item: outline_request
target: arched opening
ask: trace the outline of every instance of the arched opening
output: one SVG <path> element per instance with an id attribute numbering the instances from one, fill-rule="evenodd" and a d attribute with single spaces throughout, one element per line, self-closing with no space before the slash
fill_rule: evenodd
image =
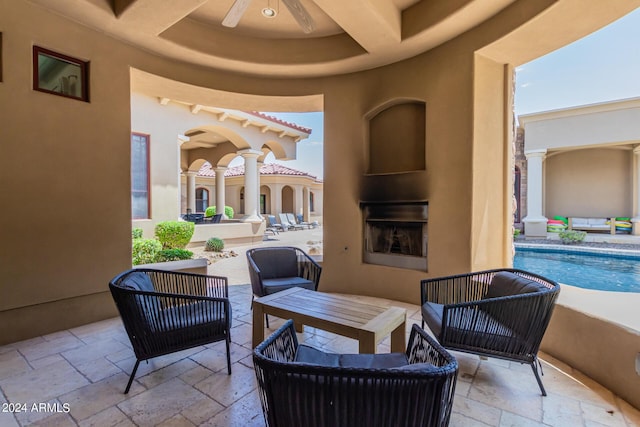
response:
<path id="1" fill-rule="evenodd" d="M 282 213 L 294 213 L 294 191 L 292 187 L 288 186 L 284 186 L 282 189 Z"/>

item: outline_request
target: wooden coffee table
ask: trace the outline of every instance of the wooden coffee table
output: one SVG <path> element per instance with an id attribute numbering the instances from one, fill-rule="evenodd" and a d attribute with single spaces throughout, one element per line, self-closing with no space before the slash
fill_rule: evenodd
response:
<path id="1" fill-rule="evenodd" d="M 253 348 L 264 340 L 264 325 L 265 313 L 284 319 L 293 319 L 298 331 L 302 330 L 302 325 L 307 325 L 358 340 L 360 353 L 375 353 L 377 345 L 386 335 L 391 335 L 391 352 L 402 352 L 406 350 L 405 334 L 406 310 L 398 307 L 384 307 L 371 304 L 358 302 L 356 297 L 343 296 L 313 291 L 297 287 L 255 299 L 253 305 Z"/>

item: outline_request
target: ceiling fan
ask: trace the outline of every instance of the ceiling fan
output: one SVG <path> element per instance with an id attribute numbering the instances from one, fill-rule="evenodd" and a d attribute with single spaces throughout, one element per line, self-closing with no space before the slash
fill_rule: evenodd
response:
<path id="1" fill-rule="evenodd" d="M 315 24 L 312 18 L 299 0 L 281 0 L 293 16 L 302 29 L 304 33 L 311 33 L 315 28 Z M 242 16 L 252 0 L 235 0 L 234 4 L 231 7 L 222 21 L 222 25 L 228 27 L 232 28 L 237 26 Z"/>

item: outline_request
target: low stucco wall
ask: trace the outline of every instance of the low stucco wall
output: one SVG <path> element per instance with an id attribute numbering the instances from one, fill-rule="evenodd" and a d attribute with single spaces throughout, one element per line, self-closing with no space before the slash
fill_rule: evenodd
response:
<path id="1" fill-rule="evenodd" d="M 194 246 L 201 245 L 210 238 L 215 237 L 221 238 L 225 242 L 225 246 L 241 245 L 262 242 L 266 226 L 264 222 L 260 223 L 237 222 L 222 223 L 217 224 L 200 224 L 196 225 L 195 230 L 189 245 Z"/>
<path id="2" fill-rule="evenodd" d="M 640 305 L 640 294 L 586 290 L 562 284 L 562 290 L 550 323 L 541 345 L 541 350 L 580 371 L 604 386 L 636 408 L 640 408 L 640 377 L 636 370 L 636 360 L 640 353 L 640 318 L 637 313 L 637 309 Z"/>

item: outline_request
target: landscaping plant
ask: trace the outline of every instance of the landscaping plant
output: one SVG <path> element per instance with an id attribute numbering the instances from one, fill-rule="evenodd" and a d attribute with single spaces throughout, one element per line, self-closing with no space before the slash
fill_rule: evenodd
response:
<path id="1" fill-rule="evenodd" d="M 221 252 L 224 248 L 224 242 L 221 238 L 214 237 L 207 240 L 205 246 L 205 251 Z"/>
<path id="2" fill-rule="evenodd" d="M 584 241 L 587 234 L 586 232 L 577 230 L 564 230 L 566 231 L 561 231 L 558 235 L 563 244 L 573 244 L 578 243 Z"/>
<path id="3" fill-rule="evenodd" d="M 158 252 L 155 258 L 155 262 L 162 262 L 184 260 L 191 259 L 193 255 L 193 252 L 183 249 L 173 248 L 175 249 L 164 249 Z"/>
<path id="4" fill-rule="evenodd" d="M 132 246 L 132 264 L 136 265 L 152 263 L 156 262 L 156 256 L 162 249 L 162 245 L 157 239 L 150 239 L 139 238 L 133 239 Z"/>
<path id="5" fill-rule="evenodd" d="M 142 238 L 143 236 L 143 230 L 140 228 L 137 227 L 132 229 L 132 237 L 133 239 Z"/>
<path id="6" fill-rule="evenodd" d="M 205 211 L 204 216 L 208 218 L 213 216 L 217 213 L 217 209 L 216 206 L 208 206 Z M 227 218 L 232 219 L 234 215 L 234 211 L 232 207 L 230 206 L 225 206 L 224 210 L 224 214 L 225 214 Z"/>
<path id="7" fill-rule="evenodd" d="M 155 235 L 162 245 L 162 249 L 173 249 L 175 248 L 184 249 L 192 238 L 195 228 L 194 223 L 185 221 L 164 221 L 157 224 L 155 228 Z"/>

